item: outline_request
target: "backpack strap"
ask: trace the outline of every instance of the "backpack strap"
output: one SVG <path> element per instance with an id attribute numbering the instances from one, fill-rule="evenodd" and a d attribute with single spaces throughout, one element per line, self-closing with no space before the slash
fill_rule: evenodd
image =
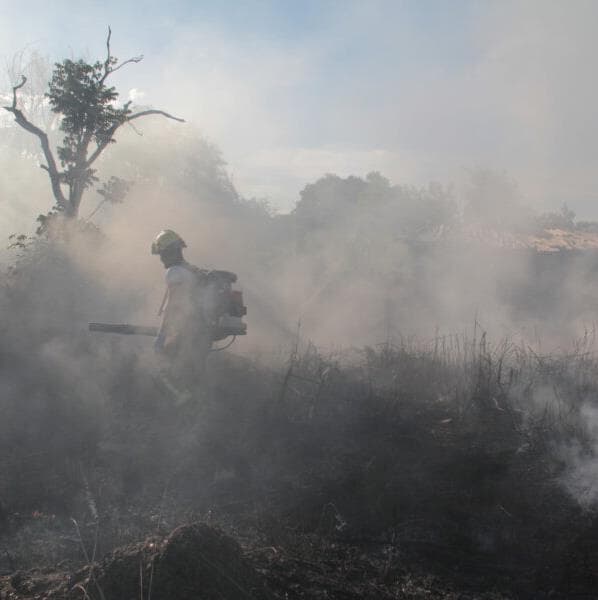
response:
<path id="1" fill-rule="evenodd" d="M 201 269 L 185 261 L 179 266 L 181 266 L 196 276 L 198 284 L 201 286 L 205 286 L 208 282 L 209 276 L 210 271 L 205 269 Z"/>

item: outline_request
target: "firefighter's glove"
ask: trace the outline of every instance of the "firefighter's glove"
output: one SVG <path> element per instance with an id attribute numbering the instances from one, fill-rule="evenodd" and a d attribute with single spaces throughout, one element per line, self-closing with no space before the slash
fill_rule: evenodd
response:
<path id="1" fill-rule="evenodd" d="M 165 338 L 164 334 L 162 333 L 161 333 L 155 338 L 154 343 L 154 350 L 155 352 L 160 354 L 164 352 Z"/>

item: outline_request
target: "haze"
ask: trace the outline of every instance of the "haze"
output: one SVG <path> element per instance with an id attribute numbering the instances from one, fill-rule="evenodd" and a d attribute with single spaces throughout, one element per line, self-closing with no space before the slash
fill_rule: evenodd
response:
<path id="1" fill-rule="evenodd" d="M 155 2 L 32 2 L 26 7 L 4 1 L 0 7 L 0 54 L 7 62 L 20 48 L 34 49 L 56 61 L 68 56 L 103 57 L 106 29 L 112 25 L 114 54 L 122 59 L 142 53 L 146 60 L 114 78 L 118 88 L 140 102 L 163 107 L 186 117 L 221 149 L 237 189 L 245 197 L 265 198 L 283 213 L 293 208 L 302 187 L 329 171 L 342 176 L 378 170 L 394 181 L 421 185 L 432 180 L 459 185 L 465 169 L 480 165 L 510 173 L 534 208 L 553 209 L 565 202 L 583 218 L 597 219 L 598 183 L 593 175 L 598 125 L 594 113 L 598 93 L 594 25 L 598 16 L 598 5 L 590 0 L 568 3 L 552 1 L 356 2 Z"/>

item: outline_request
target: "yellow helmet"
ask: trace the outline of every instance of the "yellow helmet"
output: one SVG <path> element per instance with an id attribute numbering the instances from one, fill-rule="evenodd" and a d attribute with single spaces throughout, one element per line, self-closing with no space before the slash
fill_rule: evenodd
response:
<path id="1" fill-rule="evenodd" d="M 186 243 L 175 231 L 166 229 L 168 230 L 162 230 L 156 237 L 152 245 L 151 250 L 152 254 L 159 254 L 163 252 L 168 248 L 176 245 L 181 248 L 186 248 Z"/>

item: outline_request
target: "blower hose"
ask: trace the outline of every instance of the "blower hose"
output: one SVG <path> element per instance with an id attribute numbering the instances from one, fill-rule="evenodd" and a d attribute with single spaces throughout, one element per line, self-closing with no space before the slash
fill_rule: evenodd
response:
<path id="1" fill-rule="evenodd" d="M 232 337 L 232 340 L 225 345 L 221 347 L 215 348 L 211 348 L 210 352 L 217 352 L 225 350 L 231 346 L 235 341 L 237 336 L 236 335 Z"/>

